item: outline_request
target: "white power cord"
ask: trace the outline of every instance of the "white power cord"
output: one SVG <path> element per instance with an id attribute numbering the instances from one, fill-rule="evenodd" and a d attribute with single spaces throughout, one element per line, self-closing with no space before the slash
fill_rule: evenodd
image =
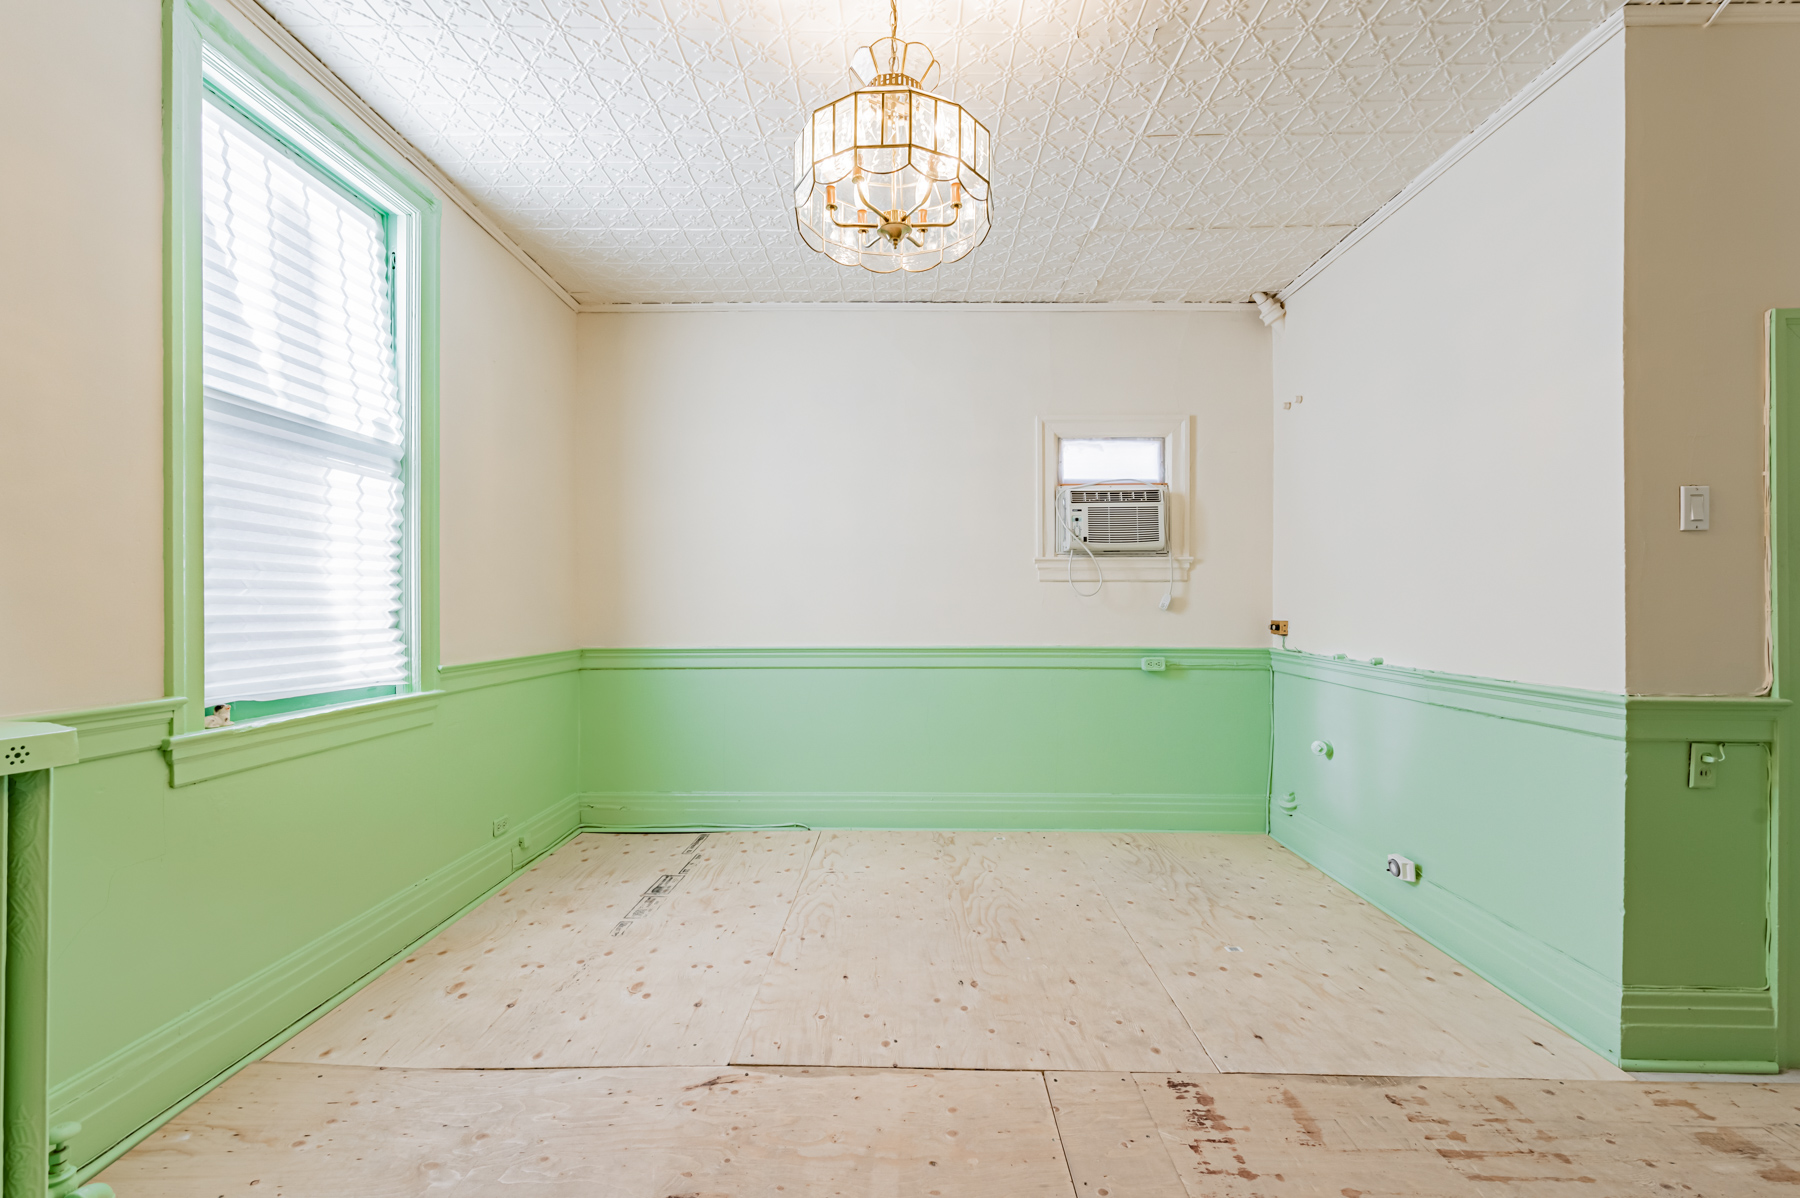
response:
<path id="1" fill-rule="evenodd" d="M 1104 587 L 1104 574 L 1097 557 L 1084 541 L 1076 537 L 1068 520 L 1066 494 L 1059 493 L 1055 497 L 1056 514 L 1066 534 L 1070 548 L 1067 557 L 1067 576 L 1070 587 L 1078 595 L 1085 598 L 1097 596 Z M 1092 592 L 1081 592 L 1073 577 L 1074 548 L 1078 545 L 1088 555 L 1096 570 L 1098 583 Z M 1169 583 L 1158 605 L 1160 611 L 1168 611 L 1172 603 L 1174 586 L 1176 581 L 1176 565 L 1173 547 L 1170 543 L 1165 550 L 1169 560 Z M 1059 484 L 1065 486 L 1097 487 L 1118 486 L 1145 486 L 1144 480 L 1130 479 L 1114 479 L 1076 484 Z M 1167 541 L 1166 505 L 1164 534 Z"/>
<path id="2" fill-rule="evenodd" d="M 1085 598 L 1097 596 L 1104 587 L 1104 579 L 1103 570 L 1099 564 L 1097 557 L 1084 541 L 1076 538 L 1068 519 L 1068 510 L 1064 495 L 1057 495 L 1056 500 L 1056 511 L 1067 536 L 1070 548 L 1067 557 L 1067 577 L 1070 587 L 1077 595 Z M 1073 563 L 1077 544 L 1087 554 L 1096 569 L 1098 581 L 1095 589 L 1090 592 L 1081 592 L 1073 577 Z"/>

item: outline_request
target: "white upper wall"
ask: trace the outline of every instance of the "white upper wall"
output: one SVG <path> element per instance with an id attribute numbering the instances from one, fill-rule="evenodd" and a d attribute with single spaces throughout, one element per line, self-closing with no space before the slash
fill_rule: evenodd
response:
<path id="1" fill-rule="evenodd" d="M 1616 33 L 1293 293 L 1274 339 L 1275 525 L 1273 616 L 1291 620 L 1290 647 L 1414 667 L 1609 691 L 1625 689 L 1623 390 L 1624 42 Z"/>
<path id="2" fill-rule="evenodd" d="M 583 643 L 608 646 L 1263 645 L 1269 612 L 1270 454 L 1268 334 L 1254 316 L 1224 312 L 1061 312 L 871 305 L 865 310 L 701 311 L 580 316 L 579 533 Z M 1081 599 L 1063 582 L 1039 582 L 1035 571 L 1036 417 L 1185 412 L 1194 417 L 1196 568 L 1169 613 L 1157 610 L 1164 583 L 1109 581 L 1098 599 Z"/>
<path id="3" fill-rule="evenodd" d="M 0 52 L 0 101 L 13 116 L 5 135 L 9 179 L 39 182 L 0 188 L 0 276 L 7 284 L 0 294 L 0 424 L 8 453 L 0 478 L 7 561 L 0 573 L 0 716 L 142 701 L 163 695 L 162 35 L 160 7 L 137 0 L 96 0 L 82 4 L 43 4 L 11 10 Z M 574 315 L 453 205 L 443 205 L 441 435 L 441 658 L 448 663 L 574 647 L 574 582 L 569 560 L 573 462 L 568 437 Z M 46 47 L 79 48 L 80 86 L 70 86 L 69 58 Z M 290 77 L 310 84 L 297 65 Z"/>

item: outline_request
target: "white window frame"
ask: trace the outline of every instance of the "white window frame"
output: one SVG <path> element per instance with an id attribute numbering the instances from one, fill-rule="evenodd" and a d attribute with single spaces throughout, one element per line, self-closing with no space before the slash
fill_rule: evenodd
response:
<path id="1" fill-rule="evenodd" d="M 1156 438 L 1164 441 L 1163 459 L 1168 491 L 1169 544 L 1174 555 L 1176 581 L 1186 581 L 1195 562 L 1191 537 L 1193 490 L 1192 418 L 1184 414 L 1149 414 L 1141 415 L 1041 416 L 1035 420 L 1037 451 L 1036 490 L 1036 572 L 1039 582 L 1067 583 L 1068 555 L 1055 551 L 1056 501 L 1061 441 L 1112 438 Z M 1165 553 L 1139 556 L 1108 556 L 1103 559 L 1104 577 L 1109 582 L 1147 582 L 1168 584 L 1171 558 Z"/>

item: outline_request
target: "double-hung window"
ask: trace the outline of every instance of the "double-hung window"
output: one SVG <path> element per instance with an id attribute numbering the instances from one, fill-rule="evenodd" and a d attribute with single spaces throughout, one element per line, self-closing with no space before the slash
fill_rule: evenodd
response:
<path id="1" fill-rule="evenodd" d="M 435 280 L 436 201 L 277 69 L 255 46 L 201 0 L 178 0 L 171 84 L 171 580 L 171 684 L 191 700 L 180 732 L 229 723 L 428 690 L 435 662 L 425 551 L 431 371 L 427 303 Z"/>
<path id="2" fill-rule="evenodd" d="M 208 90 L 202 115 L 204 290 L 203 312 L 205 704 L 233 706 L 238 717 L 269 712 L 271 704 L 305 706 L 394 693 L 409 680 L 405 593 L 407 412 L 397 369 L 393 269 L 387 214 L 271 137 L 222 95 Z"/>

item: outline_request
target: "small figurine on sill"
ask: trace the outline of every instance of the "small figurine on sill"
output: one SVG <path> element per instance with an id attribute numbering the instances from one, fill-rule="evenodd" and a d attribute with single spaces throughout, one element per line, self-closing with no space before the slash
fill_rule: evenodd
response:
<path id="1" fill-rule="evenodd" d="M 228 726 L 231 722 L 230 715 L 231 708 L 229 704 L 222 704 L 211 707 L 204 716 L 204 727 L 210 729 Z"/>

